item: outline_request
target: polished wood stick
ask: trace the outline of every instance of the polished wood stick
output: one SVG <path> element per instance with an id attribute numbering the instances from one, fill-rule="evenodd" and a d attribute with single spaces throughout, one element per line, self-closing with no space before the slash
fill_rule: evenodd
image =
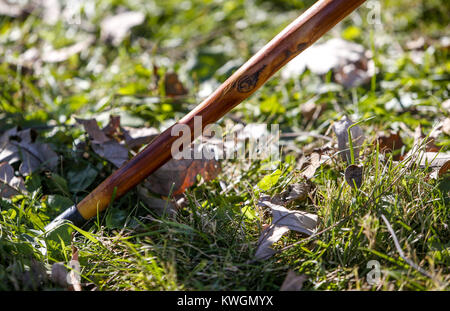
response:
<path id="1" fill-rule="evenodd" d="M 97 214 L 107 208 L 113 197 L 118 198 L 126 193 L 164 164 L 171 159 L 171 147 L 173 142 L 180 137 L 171 135 L 172 128 L 177 124 L 187 124 L 191 129 L 191 141 L 195 139 L 198 133 L 194 133 L 194 117 L 200 116 L 202 120 L 202 128 L 211 123 L 215 122 L 261 87 L 268 79 L 288 62 L 311 45 L 336 24 L 362 4 L 366 0 L 319 0 L 311 7 L 289 25 L 243 65 L 206 99 L 193 110 L 178 122 L 163 132 L 144 149 L 105 180 L 79 203 L 58 216 L 46 229 L 50 228 L 61 219 L 69 220 L 78 226 Z"/>

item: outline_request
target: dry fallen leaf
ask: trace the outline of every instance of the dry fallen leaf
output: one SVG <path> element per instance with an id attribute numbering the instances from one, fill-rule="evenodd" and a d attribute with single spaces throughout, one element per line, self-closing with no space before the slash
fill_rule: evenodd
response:
<path id="1" fill-rule="evenodd" d="M 281 286 L 280 291 L 299 291 L 303 288 L 303 283 L 307 280 L 307 276 L 303 274 L 299 275 L 294 271 L 293 270 L 289 270 L 288 275 L 287 273 L 286 277 Z"/>
<path id="2" fill-rule="evenodd" d="M 348 142 L 348 134 L 347 130 L 354 123 L 351 119 L 346 116 L 340 120 L 334 123 L 333 128 L 337 138 L 338 144 L 338 149 L 341 153 L 342 159 L 350 164 L 351 162 L 351 157 Z M 357 125 L 352 127 L 350 131 L 351 133 L 354 153 L 355 161 L 359 158 L 359 149 L 362 145 L 365 139 L 364 134 L 361 128 Z"/>
<path id="3" fill-rule="evenodd" d="M 13 167 L 6 162 L 0 162 L 0 198 L 9 198 L 13 196 L 18 194 L 27 192 L 24 182 L 22 178 L 14 176 L 14 171 Z"/>
<path id="4" fill-rule="evenodd" d="M 188 94 L 188 92 L 180 81 L 177 74 L 173 72 L 169 72 L 171 73 L 166 73 L 164 79 L 165 92 L 166 96 L 170 97 L 174 97 L 181 96 Z"/>
<path id="5" fill-rule="evenodd" d="M 142 24 L 144 22 L 145 16 L 143 12 L 137 12 L 129 11 L 112 16 L 108 16 L 102 21 L 100 25 L 101 29 L 101 39 L 106 41 L 110 41 L 113 45 L 118 46 L 128 34 L 130 29 L 135 26 Z"/>
<path id="6" fill-rule="evenodd" d="M 180 194 L 184 192 L 184 190 L 190 187 L 196 183 L 197 175 L 201 175 L 205 181 L 213 180 L 219 173 L 221 169 L 220 164 L 216 159 L 196 159 L 192 156 L 191 159 L 170 160 L 147 178 L 149 190 L 155 193 L 166 196 Z M 192 154 L 195 152 L 191 149 Z"/>
<path id="7" fill-rule="evenodd" d="M 316 227 L 318 218 L 317 215 L 297 210 L 289 210 L 282 206 L 273 203 L 269 201 L 260 201 L 259 204 L 271 208 L 272 214 L 272 224 L 263 231 L 258 242 L 258 247 L 255 254 L 256 259 L 260 260 L 270 258 L 275 252 L 271 247 L 277 241 L 286 233 L 290 230 L 292 230 L 309 235 L 313 234 Z"/>
<path id="8" fill-rule="evenodd" d="M 80 280 L 80 273 L 79 269 L 80 269 L 78 257 L 78 250 L 72 243 L 72 250 L 71 265 L 71 269 L 69 273 L 68 274 L 67 280 L 68 284 L 68 289 L 74 291 L 80 291 L 82 290 Z"/>
<path id="9" fill-rule="evenodd" d="M 401 149 L 404 145 L 403 141 L 398 133 L 391 132 L 387 133 L 381 132 L 382 133 L 378 133 L 375 142 L 378 142 L 379 146 L 379 149 L 381 153 L 392 153 L 396 151 Z M 394 156 L 394 160 L 399 160 L 400 158 L 400 154 L 395 154 Z"/>
<path id="10" fill-rule="evenodd" d="M 21 163 L 18 171 L 23 175 L 28 175 L 40 168 L 46 168 L 52 170 L 56 169 L 58 162 L 58 155 L 51 149 L 50 145 L 36 141 L 37 135 L 35 131 L 29 129 L 21 131 L 16 127 L 5 132 L 0 138 L 0 162 L 8 162 L 10 165 L 20 161 Z"/>
<path id="11" fill-rule="evenodd" d="M 101 157 L 107 160 L 119 168 L 126 162 L 128 161 L 129 157 L 127 148 L 114 140 L 111 140 L 100 144 L 96 143 L 92 143 L 92 147 L 93 151 Z"/>
<path id="12" fill-rule="evenodd" d="M 95 119 L 82 119 L 76 118 L 77 123 L 82 124 L 89 136 L 92 149 L 96 153 L 101 157 L 111 162 L 117 167 L 122 166 L 129 158 L 129 150 L 131 149 L 136 151 L 144 144 L 149 143 L 153 138 L 157 136 L 158 131 L 153 128 L 145 128 L 137 129 L 126 127 L 125 128 L 120 126 L 120 116 L 115 116 L 111 115 L 109 123 L 102 129 L 100 129 Z"/>
<path id="13" fill-rule="evenodd" d="M 362 184 L 363 174 L 363 167 L 359 165 L 349 165 L 346 169 L 344 174 L 346 182 L 353 188 L 360 188 Z"/>
<path id="14" fill-rule="evenodd" d="M 304 171 L 303 170 L 302 175 L 307 179 L 311 179 L 314 175 L 317 169 L 323 164 L 330 159 L 330 157 L 326 155 L 318 153 L 319 152 L 314 152 L 310 155 L 308 165 Z"/>
<path id="15" fill-rule="evenodd" d="M 337 82 L 347 87 L 357 86 L 369 82 L 375 71 L 374 61 L 370 59 L 370 52 L 361 45 L 338 38 L 334 38 L 323 43 L 311 46 L 285 66 L 281 73 L 283 78 L 294 78 L 304 72 L 307 67 L 312 72 L 319 75 L 323 75 L 331 70 L 335 70 L 335 78 Z"/>
<path id="16" fill-rule="evenodd" d="M 434 171 L 430 175 L 430 177 L 436 179 L 442 176 L 448 172 L 450 168 L 450 152 L 445 153 L 441 152 L 440 153 L 436 152 L 425 152 L 418 155 L 419 161 L 419 167 L 423 168 L 427 167 Z"/>
<path id="17" fill-rule="evenodd" d="M 90 142 L 92 147 L 93 151 L 101 157 L 107 160 L 113 164 L 117 167 L 121 167 L 129 158 L 128 153 L 128 149 L 113 138 L 106 135 L 104 131 L 100 130 L 95 119 L 84 120 L 76 118 L 76 121 L 80 124 L 82 124 L 85 130 L 88 134 L 91 140 Z M 110 120 L 110 123 L 115 121 L 113 116 Z M 110 129 L 112 125 L 109 125 L 104 128 Z"/>

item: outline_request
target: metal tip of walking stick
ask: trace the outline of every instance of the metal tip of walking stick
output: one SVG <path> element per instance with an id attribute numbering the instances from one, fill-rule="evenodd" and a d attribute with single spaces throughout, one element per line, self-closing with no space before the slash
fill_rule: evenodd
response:
<path id="1" fill-rule="evenodd" d="M 80 227 L 84 225 L 87 221 L 79 212 L 75 205 L 73 205 L 58 216 L 49 224 L 44 228 L 45 232 L 51 231 L 52 230 L 58 226 L 64 221 L 68 221 L 72 222 L 75 226 Z"/>

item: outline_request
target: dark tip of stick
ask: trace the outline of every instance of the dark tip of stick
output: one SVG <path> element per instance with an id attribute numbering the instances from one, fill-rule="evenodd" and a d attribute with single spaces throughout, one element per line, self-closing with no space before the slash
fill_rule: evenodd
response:
<path id="1" fill-rule="evenodd" d="M 75 205 L 74 205 L 67 209 L 57 217 L 49 224 L 44 228 L 46 232 L 54 228 L 58 224 L 60 224 L 62 220 L 67 220 L 73 223 L 75 226 L 80 227 L 84 225 L 87 221 L 79 212 Z"/>

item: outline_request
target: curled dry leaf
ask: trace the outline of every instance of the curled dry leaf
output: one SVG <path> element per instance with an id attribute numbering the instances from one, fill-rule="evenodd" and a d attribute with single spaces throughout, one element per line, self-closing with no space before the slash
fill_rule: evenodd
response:
<path id="1" fill-rule="evenodd" d="M 350 126 L 354 124 L 352 120 L 346 116 L 340 120 L 334 123 L 333 128 L 337 138 L 338 146 L 338 150 L 340 151 L 342 159 L 350 164 L 351 162 L 351 158 L 348 141 L 348 133 L 347 131 Z M 362 129 L 357 125 L 352 127 L 350 131 L 351 133 L 354 153 L 355 161 L 359 158 L 359 150 L 363 143 L 365 138 Z"/>
<path id="2" fill-rule="evenodd" d="M 128 11 L 130 12 L 124 12 L 113 16 L 109 16 L 102 20 L 100 25 L 101 29 L 101 39 L 107 41 L 111 42 L 113 45 L 118 46 L 128 34 L 130 29 L 144 22 L 145 15 L 141 12 Z"/>
<path id="3" fill-rule="evenodd" d="M 360 188 L 362 184 L 363 174 L 363 167 L 359 165 L 349 165 L 346 169 L 344 174 L 346 182 L 353 188 Z"/>
<path id="4" fill-rule="evenodd" d="M 293 270 L 289 270 L 283 283 L 281 286 L 280 291 L 299 291 L 303 288 L 303 283 L 307 280 L 307 276 L 303 274 L 299 275 L 294 271 Z"/>
<path id="5" fill-rule="evenodd" d="M 5 132 L 0 138 L 0 162 L 4 161 L 13 164 L 17 162 L 22 162 L 19 168 L 19 172 L 23 175 L 28 175 L 40 168 L 46 168 L 52 170 L 56 169 L 58 162 L 58 155 L 51 149 L 50 145 L 36 141 L 37 135 L 35 131 L 29 129 L 20 131 L 17 127 Z"/>
<path id="6" fill-rule="evenodd" d="M 292 230 L 309 235 L 313 234 L 316 227 L 318 219 L 317 215 L 297 210 L 289 210 L 282 206 L 273 203 L 269 201 L 260 201 L 259 204 L 271 208 L 272 214 L 272 224 L 263 231 L 258 242 L 258 247 L 255 254 L 255 258 L 259 260 L 266 259 L 272 256 L 276 252 L 270 247 L 276 242 L 286 233 L 290 230 Z"/>
<path id="7" fill-rule="evenodd" d="M 14 171 L 13 167 L 6 162 L 0 162 L 0 198 L 9 198 L 13 196 L 18 194 L 27 192 L 22 178 L 14 176 Z"/>

